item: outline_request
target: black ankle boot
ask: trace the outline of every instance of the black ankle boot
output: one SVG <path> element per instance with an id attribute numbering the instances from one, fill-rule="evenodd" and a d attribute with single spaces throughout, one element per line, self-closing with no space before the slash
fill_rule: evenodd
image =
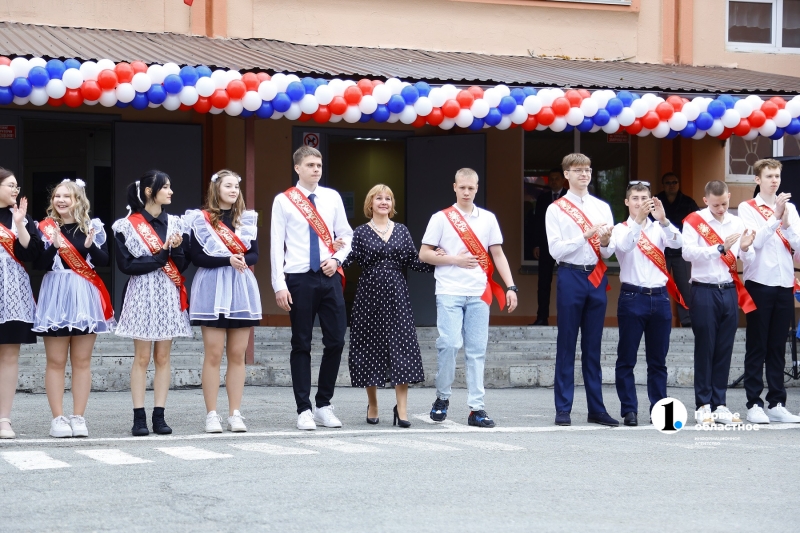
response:
<path id="1" fill-rule="evenodd" d="M 153 429 L 154 433 L 159 434 L 171 434 L 172 430 L 165 421 L 164 416 L 164 407 L 154 407 L 152 417 L 152 421 Z"/>
<path id="2" fill-rule="evenodd" d="M 133 426 L 131 431 L 133 436 L 145 436 L 149 435 L 149 431 L 147 426 L 145 408 L 134 408 L 134 417 Z"/>

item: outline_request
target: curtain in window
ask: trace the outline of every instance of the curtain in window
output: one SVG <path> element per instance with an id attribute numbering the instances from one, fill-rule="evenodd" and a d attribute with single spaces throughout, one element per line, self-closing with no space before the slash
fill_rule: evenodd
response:
<path id="1" fill-rule="evenodd" d="M 766 44 L 772 44 L 772 4 L 763 3 L 731 1 L 729 5 L 729 17 L 728 40 L 732 42 L 740 42 Z"/>

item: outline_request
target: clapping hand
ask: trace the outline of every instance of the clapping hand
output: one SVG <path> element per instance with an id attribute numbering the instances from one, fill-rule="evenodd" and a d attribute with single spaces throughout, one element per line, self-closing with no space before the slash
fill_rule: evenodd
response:
<path id="1" fill-rule="evenodd" d="M 14 223 L 19 227 L 20 225 L 24 226 L 27 212 L 27 207 L 28 203 L 27 198 L 23 197 L 19 202 L 19 205 L 12 205 L 12 218 Z"/>
<path id="2" fill-rule="evenodd" d="M 53 246 L 57 249 L 68 246 L 63 240 L 61 229 L 56 224 L 56 226 L 53 232 L 52 239 Z"/>
<path id="3" fill-rule="evenodd" d="M 739 240 L 742 234 L 738 233 L 735 233 L 730 235 L 726 238 L 724 242 L 724 246 L 725 252 L 729 251 L 734 244 Z"/>
<path id="4" fill-rule="evenodd" d="M 248 267 L 244 259 L 244 255 L 240 253 L 231 256 L 230 261 L 232 267 L 240 273 L 244 273 Z"/>
<path id="5" fill-rule="evenodd" d="M 607 229 L 606 227 L 607 225 L 606 223 L 594 224 L 590 229 L 586 231 L 583 235 L 586 240 L 589 240 L 597 234 L 598 237 L 602 236 Z"/>
<path id="6" fill-rule="evenodd" d="M 653 206 L 652 213 L 655 220 L 659 222 L 663 222 L 668 221 L 666 216 L 664 207 L 662 202 L 658 198 L 654 197 L 652 198 Z"/>
<path id="7" fill-rule="evenodd" d="M 749 248 L 752 244 L 754 240 L 755 236 L 755 231 L 750 229 L 745 229 L 745 230 L 741 237 L 740 245 L 740 249 L 745 252 L 747 252 Z"/>
<path id="8" fill-rule="evenodd" d="M 169 248 L 174 248 L 179 247 L 182 243 L 182 235 L 179 233 L 175 233 L 170 237 L 166 241 L 162 246 L 162 250 L 166 250 Z"/>
<path id="9" fill-rule="evenodd" d="M 95 234 L 95 231 L 92 227 L 87 234 L 86 239 L 84 243 L 84 247 L 88 249 L 92 246 L 93 242 L 93 238 Z"/>
<path id="10" fill-rule="evenodd" d="M 780 220 L 784 219 L 787 211 L 786 206 L 791 197 L 791 193 L 782 193 L 777 196 L 775 209 L 774 214 L 775 218 Z"/>

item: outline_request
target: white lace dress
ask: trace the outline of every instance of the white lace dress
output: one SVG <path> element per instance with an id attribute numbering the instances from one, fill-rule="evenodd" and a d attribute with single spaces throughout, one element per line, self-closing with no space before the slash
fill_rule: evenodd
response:
<path id="1" fill-rule="evenodd" d="M 15 321 L 33 323 L 36 307 L 31 288 L 29 275 L 23 266 L 19 263 L 0 245 L 0 323 Z M 16 225 L 12 224 L 9 229 L 16 237 L 18 234 Z"/>

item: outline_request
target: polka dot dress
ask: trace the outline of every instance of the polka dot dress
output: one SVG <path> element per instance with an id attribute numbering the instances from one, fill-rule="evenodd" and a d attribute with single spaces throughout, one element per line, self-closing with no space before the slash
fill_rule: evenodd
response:
<path id="1" fill-rule="evenodd" d="M 362 268 L 351 318 L 350 348 L 348 363 L 353 387 L 385 386 L 387 382 L 393 385 L 423 382 L 424 374 L 407 284 L 402 269 L 407 268 L 421 272 L 433 272 L 434 267 L 420 261 L 410 233 L 404 225 L 396 223 L 388 241 L 384 241 L 367 223 L 355 229 L 352 244 L 352 250 L 344 264 L 345 268 L 356 261 Z"/>

